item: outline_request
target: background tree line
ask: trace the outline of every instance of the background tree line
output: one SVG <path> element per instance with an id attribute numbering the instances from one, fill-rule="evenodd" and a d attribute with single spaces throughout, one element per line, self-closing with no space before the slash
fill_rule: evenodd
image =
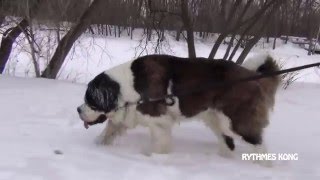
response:
<path id="1" fill-rule="evenodd" d="M 319 0 L 0 0 L 0 20 L 2 37 L 0 51 L 0 73 L 3 71 L 11 51 L 12 45 L 18 36 L 24 35 L 29 43 L 37 77 L 56 78 L 64 60 L 76 39 L 85 32 L 95 34 L 120 37 L 125 32 L 132 37 L 135 29 L 142 28 L 146 36 L 146 42 L 151 40 L 151 35 L 156 34 L 159 45 L 163 40 L 165 30 L 176 31 L 176 40 L 186 39 L 188 45 L 189 57 L 196 57 L 194 42 L 194 34 L 197 33 L 200 37 L 205 38 L 218 34 L 208 58 L 214 58 L 218 49 L 223 42 L 228 44 L 224 59 L 233 60 L 238 49 L 243 48 L 242 52 L 236 62 L 241 64 L 253 46 L 263 37 L 269 38 L 273 37 L 274 43 L 280 36 L 294 36 L 305 37 L 311 40 L 318 37 L 320 21 Z M 47 66 L 42 71 L 37 60 L 38 47 L 35 39 L 36 33 L 33 29 L 34 24 L 40 26 L 44 29 L 48 29 L 56 31 L 58 44 Z"/>

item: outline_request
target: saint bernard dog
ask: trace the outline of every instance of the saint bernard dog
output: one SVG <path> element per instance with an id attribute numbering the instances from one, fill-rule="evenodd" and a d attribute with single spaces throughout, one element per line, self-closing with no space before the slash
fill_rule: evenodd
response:
<path id="1" fill-rule="evenodd" d="M 128 129 L 141 125 L 149 128 L 151 137 L 151 153 L 170 153 L 172 128 L 175 123 L 189 119 L 202 120 L 215 134 L 219 142 L 219 154 L 228 155 L 235 149 L 234 138 L 240 139 L 252 146 L 256 153 L 266 153 L 266 148 L 263 139 L 263 130 L 268 124 L 268 115 L 274 104 L 275 94 L 280 81 L 279 77 L 275 76 L 262 79 L 213 88 L 209 88 L 191 93 L 188 93 L 207 84 L 227 82 L 260 74 L 279 70 L 278 66 L 272 58 L 266 55 L 252 58 L 246 61 L 242 67 L 233 62 L 222 60 L 211 60 L 203 58 L 191 59 L 165 55 L 147 55 L 115 67 L 96 76 L 88 85 L 85 95 L 83 104 L 77 108 L 78 113 L 86 128 L 108 120 L 107 126 L 99 137 L 101 144 L 111 144 L 116 137 L 122 134 Z M 176 94 L 174 105 L 169 106 L 165 99 L 137 104 L 133 103 L 143 99 L 159 99 L 170 93 Z"/>

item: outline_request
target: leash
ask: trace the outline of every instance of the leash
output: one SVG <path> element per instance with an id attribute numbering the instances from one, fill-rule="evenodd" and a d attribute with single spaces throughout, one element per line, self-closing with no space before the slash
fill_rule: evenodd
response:
<path id="1" fill-rule="evenodd" d="M 209 83 L 204 86 L 199 87 L 199 88 L 184 92 L 185 93 L 173 93 L 166 95 L 163 96 L 159 98 L 146 98 L 133 102 L 127 102 L 122 106 L 118 107 L 115 111 L 122 110 L 120 109 L 125 109 L 129 106 L 133 105 L 137 105 L 147 103 L 161 101 L 165 100 L 165 104 L 168 106 L 171 106 L 175 104 L 175 100 L 174 97 L 181 96 L 189 95 L 191 94 L 200 92 L 208 89 L 215 88 L 225 87 L 245 82 L 253 81 L 265 78 L 276 76 L 283 74 L 284 74 L 314 67 L 320 66 L 320 62 L 317 63 L 309 64 L 292 68 L 285 69 L 277 71 L 270 72 L 247 77 L 229 81 L 222 81 L 213 83 Z"/>

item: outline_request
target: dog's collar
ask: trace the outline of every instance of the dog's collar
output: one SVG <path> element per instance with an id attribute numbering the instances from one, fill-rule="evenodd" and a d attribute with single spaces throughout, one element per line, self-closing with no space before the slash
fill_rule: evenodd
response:
<path id="1" fill-rule="evenodd" d="M 167 95 L 169 96 L 165 96 L 161 98 L 153 99 L 139 99 L 139 100 L 134 102 L 126 101 L 125 102 L 122 106 L 117 107 L 114 111 L 116 112 L 123 109 L 126 110 L 127 110 L 128 107 L 134 105 L 138 105 L 149 102 L 155 102 L 164 100 L 164 103 L 168 106 L 173 106 L 175 103 L 174 95 Z"/>
<path id="2" fill-rule="evenodd" d="M 127 110 L 129 106 L 134 105 L 140 104 L 139 103 L 139 101 L 135 102 L 126 101 L 122 106 L 117 107 L 114 111 L 116 112 L 120 110 L 125 110 L 126 111 Z"/>

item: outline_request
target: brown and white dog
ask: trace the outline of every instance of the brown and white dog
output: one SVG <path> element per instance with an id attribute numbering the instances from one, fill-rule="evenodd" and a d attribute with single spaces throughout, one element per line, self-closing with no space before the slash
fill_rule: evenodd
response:
<path id="1" fill-rule="evenodd" d="M 240 83 L 234 85 L 216 88 L 212 88 L 193 93 L 188 92 L 204 85 L 229 81 L 278 70 L 277 64 L 269 56 L 257 57 L 245 62 L 244 66 L 240 66 L 230 61 L 220 60 L 210 60 L 203 58 L 190 59 L 164 55 L 148 55 L 126 63 L 106 71 L 98 75 L 89 83 L 85 96 L 85 103 L 77 108 L 80 117 L 86 127 L 109 120 L 108 125 L 99 137 L 102 144 L 111 144 L 115 138 L 126 130 L 141 125 L 149 127 L 151 135 L 151 151 L 157 153 L 169 153 L 171 145 L 171 132 L 173 124 L 190 118 L 203 120 L 207 126 L 213 130 L 219 141 L 219 152 L 226 156 L 235 148 L 233 139 L 239 137 L 251 145 L 257 153 L 266 153 L 263 138 L 263 129 L 267 126 L 269 110 L 273 107 L 276 90 L 280 81 L 279 77 L 271 77 L 258 80 Z M 127 103 L 146 98 L 160 98 L 170 93 L 179 94 L 175 99 L 176 103 L 172 106 L 167 106 L 165 101 L 149 102 L 142 104 L 128 106 L 124 109 L 117 109 Z"/>

